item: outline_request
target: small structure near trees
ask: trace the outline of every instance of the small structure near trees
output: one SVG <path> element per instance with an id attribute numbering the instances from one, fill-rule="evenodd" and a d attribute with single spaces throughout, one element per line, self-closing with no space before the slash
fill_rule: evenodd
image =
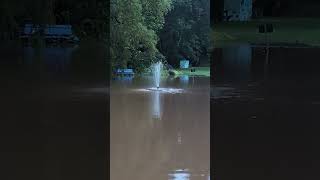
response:
<path id="1" fill-rule="evenodd" d="M 189 60 L 184 59 L 180 61 L 180 68 L 183 69 L 188 69 L 189 67 Z"/>
<path id="2" fill-rule="evenodd" d="M 224 0 L 224 21 L 248 21 L 251 19 L 252 15 L 252 0 Z"/>
<path id="3" fill-rule="evenodd" d="M 75 43 L 79 41 L 79 39 L 73 34 L 71 25 L 47 25 L 43 26 L 30 24 L 26 24 L 23 28 L 22 32 L 20 36 L 21 39 L 27 41 L 32 37 L 36 35 L 39 35 L 43 37 L 48 42 L 68 42 Z"/>

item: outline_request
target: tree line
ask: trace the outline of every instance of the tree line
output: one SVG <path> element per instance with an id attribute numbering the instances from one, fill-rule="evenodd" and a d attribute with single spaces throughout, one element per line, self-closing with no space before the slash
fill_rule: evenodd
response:
<path id="1" fill-rule="evenodd" d="M 31 2 L 27 0 L 0 0 L 0 41 L 2 41 L 18 39 L 18 35 L 24 24 L 29 23 L 37 25 L 56 24 L 71 24 L 76 35 L 81 38 L 90 37 L 105 41 L 109 45 L 110 59 L 112 69 L 120 67 L 133 67 L 137 72 L 141 72 L 148 68 L 154 61 L 164 61 L 176 67 L 180 60 L 184 58 L 189 59 L 193 65 L 198 65 L 201 59 L 207 55 L 207 49 L 209 42 L 210 0 L 204 0 L 109 0 L 36 0 Z"/>
<path id="2" fill-rule="evenodd" d="M 189 59 L 193 65 L 197 65 L 202 57 L 206 56 L 209 43 L 210 21 L 210 0 L 133 0 L 129 1 L 123 0 L 111 0 L 110 8 L 111 12 L 110 22 L 111 30 L 110 49 L 112 69 L 129 67 L 134 68 L 137 72 L 141 72 L 148 68 L 153 63 L 157 61 L 162 61 L 177 67 L 180 60 L 184 58 Z"/>

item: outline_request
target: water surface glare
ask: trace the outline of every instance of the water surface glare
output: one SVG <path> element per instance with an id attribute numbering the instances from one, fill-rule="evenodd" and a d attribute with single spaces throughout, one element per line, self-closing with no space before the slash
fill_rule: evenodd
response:
<path id="1" fill-rule="evenodd" d="M 151 92 L 166 93 L 176 94 L 177 93 L 181 93 L 186 92 L 182 89 L 174 88 L 149 88 L 145 89 L 138 89 L 138 91 L 142 91 L 146 92 L 150 91 Z"/>

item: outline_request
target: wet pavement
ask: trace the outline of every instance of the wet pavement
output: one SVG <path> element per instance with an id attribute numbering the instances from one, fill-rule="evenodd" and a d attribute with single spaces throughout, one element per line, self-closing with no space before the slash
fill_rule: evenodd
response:
<path id="1" fill-rule="evenodd" d="M 319 131 L 320 107 L 320 87 L 319 83 L 320 77 L 319 48 L 270 48 L 268 61 L 266 57 L 265 47 L 252 47 L 247 44 L 235 46 L 215 49 L 212 62 L 211 114 L 212 125 L 211 130 L 213 134 L 212 145 L 212 166 L 214 170 L 214 179 L 232 180 L 237 179 L 258 180 L 308 179 L 319 179 L 320 154 L 319 156 L 320 144 L 318 139 L 320 135 Z"/>
<path id="2" fill-rule="evenodd" d="M 129 80 L 119 81 L 114 81 L 111 85 L 110 97 L 111 111 L 110 135 L 111 180 L 147 180 L 151 179 L 156 180 L 208 180 L 210 176 L 210 108 L 209 104 L 210 90 L 209 78 L 199 78 L 191 77 L 187 80 L 182 78 L 173 78 L 163 80 L 161 84 L 162 91 L 152 91 L 148 90 L 153 84 L 152 79 L 144 78 L 136 78 Z"/>

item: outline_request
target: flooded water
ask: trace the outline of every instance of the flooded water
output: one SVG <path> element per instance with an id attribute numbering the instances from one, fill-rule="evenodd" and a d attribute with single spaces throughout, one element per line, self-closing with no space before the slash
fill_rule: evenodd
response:
<path id="1" fill-rule="evenodd" d="M 64 180 L 77 179 L 81 180 L 96 179 L 107 179 L 106 153 L 107 149 L 105 145 L 109 141 L 106 137 L 109 105 L 106 71 L 99 67 L 105 62 L 104 50 L 99 43 L 87 43 L 72 47 L 48 47 L 38 48 L 24 47 L 14 44 L 0 46 L 0 78 L 1 82 L 0 95 L 0 117 L 1 121 L 0 136 L 1 148 L 0 152 L 1 166 L 2 170 L 0 175 L 0 179 L 15 180 L 19 179 L 52 180 Z"/>
<path id="2" fill-rule="evenodd" d="M 206 180 L 210 179 L 210 105 L 209 101 L 210 95 L 210 78 L 190 77 L 186 81 L 186 77 L 164 79 L 161 83 L 162 91 L 147 90 L 153 86 L 152 77 L 148 78 L 140 78 L 128 79 L 113 81 L 110 92 L 111 118 L 110 128 L 111 132 L 110 154 L 111 160 L 111 180 Z"/>
<path id="3" fill-rule="evenodd" d="M 310 179 L 319 179 L 320 157 L 319 153 L 320 147 L 319 138 L 320 118 L 320 93 L 320 79 L 319 62 L 320 48 L 290 48 L 270 47 L 268 54 L 264 47 L 252 47 L 247 44 L 241 44 L 228 47 L 214 49 L 212 68 L 211 109 L 211 116 L 213 124 L 213 166 L 215 174 L 214 179 L 232 180 L 237 179 L 257 180 Z"/>

